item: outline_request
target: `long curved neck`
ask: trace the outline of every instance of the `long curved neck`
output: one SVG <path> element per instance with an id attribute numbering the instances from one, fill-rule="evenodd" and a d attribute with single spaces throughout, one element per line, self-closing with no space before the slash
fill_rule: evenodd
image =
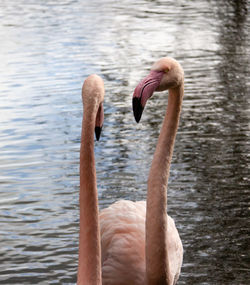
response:
<path id="1" fill-rule="evenodd" d="M 94 139 L 95 113 L 87 109 L 84 113 L 82 124 L 81 146 L 80 151 L 80 195 L 79 199 L 80 205 L 80 228 L 79 241 L 78 280 L 77 284 L 90 285 L 101 285 L 101 254 L 100 239 L 99 220 L 98 199 L 96 179 L 96 174 L 94 152 Z"/>
<path id="2" fill-rule="evenodd" d="M 171 279 L 168 255 L 167 238 L 167 217 L 166 213 L 167 207 L 167 187 L 170 167 L 172 156 L 179 120 L 184 89 L 183 85 L 179 88 L 169 90 L 168 106 L 154 155 L 148 179 L 147 200 L 146 223 L 146 265 L 147 285 L 168 285 L 173 284 L 173 280 Z"/>

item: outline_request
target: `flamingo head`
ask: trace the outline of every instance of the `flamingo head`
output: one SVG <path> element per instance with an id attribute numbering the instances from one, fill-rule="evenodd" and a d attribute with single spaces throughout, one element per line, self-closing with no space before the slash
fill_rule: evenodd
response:
<path id="1" fill-rule="evenodd" d="M 179 63 L 172 58 L 166 57 L 161 59 L 154 63 L 148 76 L 141 80 L 137 86 L 134 91 L 133 98 L 133 111 L 135 119 L 137 123 L 140 121 L 142 113 L 145 107 L 147 100 L 153 95 L 154 91 L 163 91 L 169 89 L 176 88 L 182 84 L 184 76 L 183 70 Z"/>
<path id="2" fill-rule="evenodd" d="M 90 114 L 90 116 L 95 116 L 95 133 L 97 141 L 99 140 L 104 120 L 104 111 L 103 107 L 104 95 L 105 93 L 103 80 L 97 75 L 93 74 L 93 75 L 88 76 L 85 81 L 82 88 L 82 97 L 84 108 L 87 114 Z"/>

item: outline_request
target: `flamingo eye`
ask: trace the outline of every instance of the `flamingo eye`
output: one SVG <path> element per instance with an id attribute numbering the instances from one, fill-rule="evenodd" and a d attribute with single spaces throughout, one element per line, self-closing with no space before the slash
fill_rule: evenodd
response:
<path id="1" fill-rule="evenodd" d="M 163 71 L 166 73 L 170 72 L 169 71 L 169 68 L 167 68 Z"/>

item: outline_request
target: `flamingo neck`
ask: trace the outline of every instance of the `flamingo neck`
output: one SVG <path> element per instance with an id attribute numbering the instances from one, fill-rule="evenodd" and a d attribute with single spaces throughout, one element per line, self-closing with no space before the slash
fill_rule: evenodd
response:
<path id="1" fill-rule="evenodd" d="M 166 213 L 167 209 L 167 188 L 170 166 L 173 152 L 174 144 L 178 126 L 184 89 L 182 85 L 180 88 L 169 90 L 169 94 L 168 105 L 153 159 L 148 179 L 147 200 L 146 223 L 146 265 L 147 285 L 151 285 L 162 284 L 169 285 L 173 284 L 173 276 L 170 275 L 170 269 L 168 256 L 167 237 L 167 217 Z"/>
<path id="2" fill-rule="evenodd" d="M 98 199 L 96 179 L 96 174 L 94 152 L 94 139 L 95 113 L 85 110 L 82 125 L 81 143 L 80 154 L 80 193 L 79 197 L 80 209 L 80 224 L 79 243 L 78 280 L 77 284 L 92 285 L 101 285 L 101 252 L 100 241 L 99 218 Z"/>

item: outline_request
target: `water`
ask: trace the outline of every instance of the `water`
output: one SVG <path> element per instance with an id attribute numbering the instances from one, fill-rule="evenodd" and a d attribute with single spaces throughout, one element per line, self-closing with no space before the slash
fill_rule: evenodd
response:
<path id="1" fill-rule="evenodd" d="M 247 1 L 183 1 L 122 1 L 102 0 L 68 1 L 11 0 L 1 1 L 0 12 L 0 178 L 0 284 L 72 284 L 76 282 L 78 240 L 79 147 L 82 112 L 81 84 L 88 74 L 97 73 L 103 77 L 106 89 L 105 106 L 105 123 L 101 139 L 95 146 L 100 206 L 102 208 L 119 199 L 141 200 L 146 198 L 146 181 L 167 100 L 165 94 L 156 94 L 145 109 L 140 125 L 135 124 L 131 109 L 131 97 L 135 86 L 148 71 L 153 62 L 164 55 L 173 56 L 181 63 L 185 71 L 185 94 L 180 125 L 176 141 L 168 193 L 169 214 L 175 219 L 185 250 L 183 268 L 178 284 L 242 284 L 249 284 L 249 169 L 250 137 L 249 120 L 249 66 L 250 54 L 249 41 L 250 22 Z"/>

